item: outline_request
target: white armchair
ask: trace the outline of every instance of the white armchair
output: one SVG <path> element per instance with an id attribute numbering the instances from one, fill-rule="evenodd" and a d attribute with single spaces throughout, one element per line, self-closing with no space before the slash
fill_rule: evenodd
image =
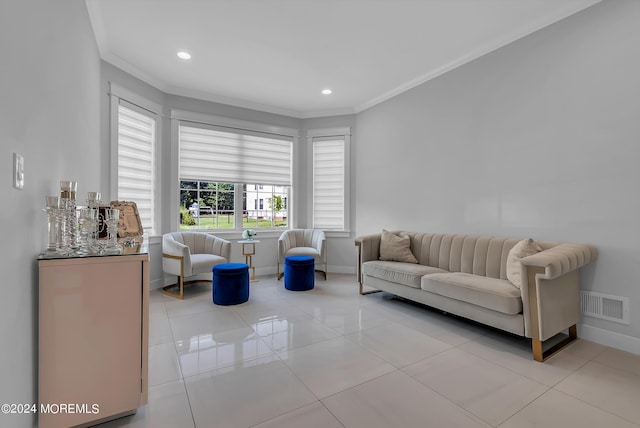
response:
<path id="1" fill-rule="evenodd" d="M 229 262 L 231 250 L 231 242 L 207 233 L 197 232 L 176 232 L 163 234 L 162 251 L 163 272 L 178 276 L 178 281 L 174 284 L 169 285 L 162 288 L 163 293 L 183 300 L 184 290 L 184 284 L 188 284 L 196 281 L 185 282 L 184 279 L 198 274 L 209 273 L 214 265 Z M 171 290 L 177 287 L 177 292 Z"/>
<path id="2" fill-rule="evenodd" d="M 313 256 L 315 260 L 316 271 L 321 272 L 326 280 L 327 276 L 327 265 L 326 242 L 324 231 L 317 229 L 291 229 L 283 232 L 278 241 L 278 252 L 277 275 L 278 281 L 284 274 L 284 268 L 281 273 L 280 266 L 284 264 L 284 259 L 289 256 L 296 256 L 300 255 Z M 319 266 L 323 266 L 324 270 L 318 269 Z"/>

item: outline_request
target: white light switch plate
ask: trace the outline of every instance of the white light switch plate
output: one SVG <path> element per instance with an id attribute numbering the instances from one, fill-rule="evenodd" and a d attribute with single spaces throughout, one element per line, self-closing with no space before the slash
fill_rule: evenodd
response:
<path id="1" fill-rule="evenodd" d="M 13 184 L 16 189 L 23 189 L 24 185 L 24 160 L 22 156 L 16 153 L 13 154 L 14 174 L 14 182 Z"/>

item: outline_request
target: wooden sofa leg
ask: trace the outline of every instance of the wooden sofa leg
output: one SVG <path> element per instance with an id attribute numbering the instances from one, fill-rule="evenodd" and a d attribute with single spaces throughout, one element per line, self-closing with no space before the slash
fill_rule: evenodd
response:
<path id="1" fill-rule="evenodd" d="M 577 339 L 577 327 L 575 324 L 569 327 L 568 336 L 564 339 L 544 352 L 542 346 L 543 342 L 537 339 L 532 339 L 532 344 L 533 358 L 537 361 L 542 362 Z"/>

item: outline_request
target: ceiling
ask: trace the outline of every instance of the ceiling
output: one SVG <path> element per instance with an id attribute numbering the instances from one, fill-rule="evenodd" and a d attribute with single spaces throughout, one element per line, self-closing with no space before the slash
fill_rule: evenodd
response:
<path id="1" fill-rule="evenodd" d="M 86 0 L 101 57 L 108 62 L 165 92 L 302 118 L 356 113 L 601 1 L 599 0 Z M 176 54 L 181 50 L 188 51 L 193 57 L 188 61 L 179 59 Z M 320 94 L 325 87 L 334 91 L 330 96 Z"/>

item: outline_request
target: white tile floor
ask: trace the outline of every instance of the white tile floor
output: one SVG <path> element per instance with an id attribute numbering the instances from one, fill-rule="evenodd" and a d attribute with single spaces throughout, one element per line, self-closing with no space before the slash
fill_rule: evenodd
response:
<path id="1" fill-rule="evenodd" d="M 100 425 L 104 427 L 197 428 L 248 427 L 303 427 L 307 428 L 356 427 L 481 427 L 524 428 L 529 427 L 640 428 L 640 357 L 580 339 L 542 364 L 532 361 L 528 341 L 382 294 L 359 296 L 354 276 L 332 274 L 327 282 L 317 277 L 315 290 L 300 292 L 287 291 L 273 276 L 252 283 L 250 300 L 245 304 L 225 307 L 213 305 L 208 283 L 189 286 L 184 302 L 151 291 L 149 401 L 136 415 Z"/>

